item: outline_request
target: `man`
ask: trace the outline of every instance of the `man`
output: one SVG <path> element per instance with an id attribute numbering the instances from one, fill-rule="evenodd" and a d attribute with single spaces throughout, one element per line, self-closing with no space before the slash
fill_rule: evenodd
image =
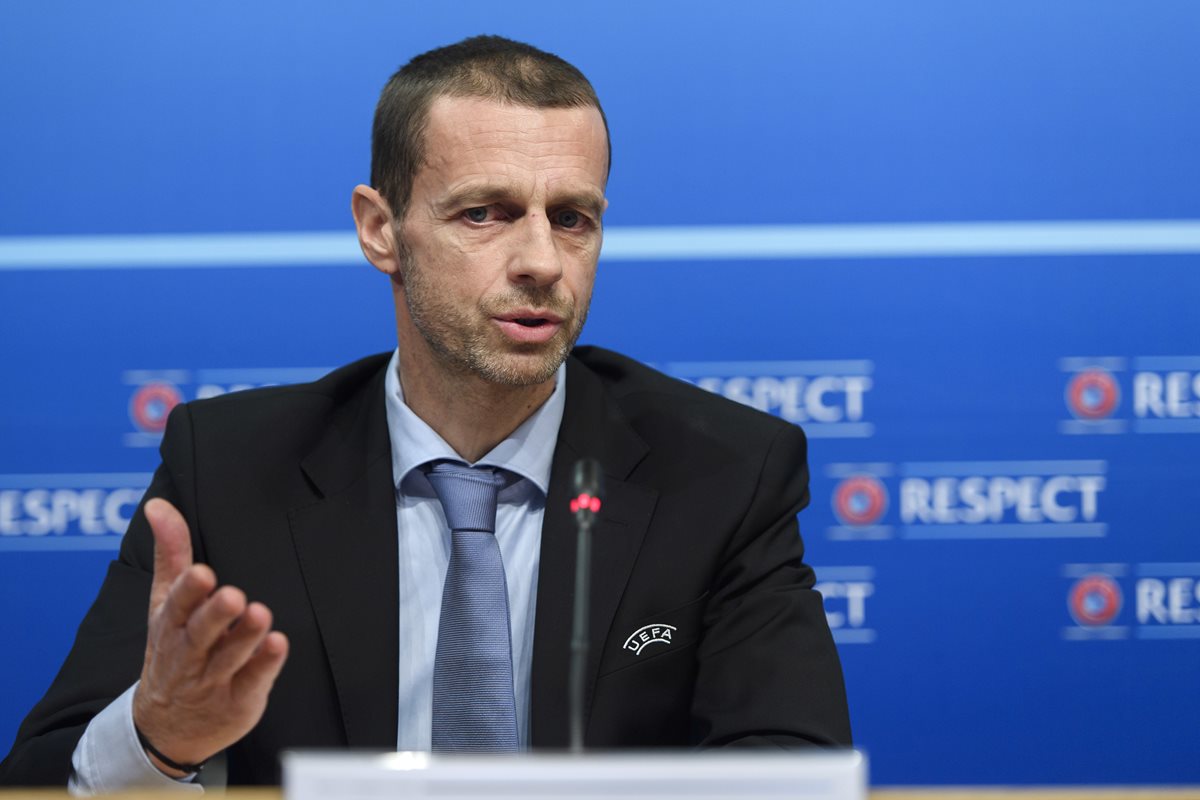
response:
<path id="1" fill-rule="evenodd" d="M 351 203 L 363 254 L 392 281 L 399 343 L 396 353 L 358 361 L 313 384 L 241 393 L 182 406 L 173 413 L 161 449 L 163 461 L 57 680 L 26 721 L 0 775 L 8 783 L 65 783 L 90 791 L 188 781 L 205 759 L 224 751 L 230 783 L 277 782 L 280 749 L 341 746 L 439 750 L 562 747 L 567 743 L 566 682 L 575 538 L 568 510 L 571 466 L 582 456 L 600 460 L 609 491 L 595 531 L 586 742 L 593 747 L 850 744 L 841 671 L 794 519 L 808 499 L 804 438 L 798 428 L 679 383 L 606 350 L 572 347 L 586 318 L 600 247 L 610 153 L 606 123 L 592 87 L 573 66 L 531 47 L 495 37 L 478 37 L 418 56 L 391 78 L 376 111 L 371 186 L 356 186 Z M 487 522 L 463 524 L 455 492 L 489 484 Z M 492 591 L 492 616 L 477 621 L 483 591 Z"/>

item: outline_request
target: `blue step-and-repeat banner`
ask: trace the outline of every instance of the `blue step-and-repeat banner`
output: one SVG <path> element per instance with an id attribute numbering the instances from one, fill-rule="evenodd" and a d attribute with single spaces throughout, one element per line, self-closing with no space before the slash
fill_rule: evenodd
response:
<path id="1" fill-rule="evenodd" d="M 9 3 L 0 15 L 0 752 L 55 673 L 156 462 L 158 436 L 172 404 L 255 386 L 307 380 L 339 364 L 395 346 L 388 283 L 358 255 L 348 210 L 351 186 L 367 179 L 372 108 L 384 79 L 412 54 L 480 31 L 519 37 L 568 57 L 592 78 L 607 108 L 615 149 L 606 240 L 591 320 L 582 340 L 626 352 L 686 381 L 801 424 L 810 435 L 813 502 L 800 518 L 845 667 L 856 739 L 869 753 L 875 783 L 1200 783 L 1200 102 L 1200 5 L 1189 1 L 917 2 L 632 3 L 607 6 L 357 3 Z"/>

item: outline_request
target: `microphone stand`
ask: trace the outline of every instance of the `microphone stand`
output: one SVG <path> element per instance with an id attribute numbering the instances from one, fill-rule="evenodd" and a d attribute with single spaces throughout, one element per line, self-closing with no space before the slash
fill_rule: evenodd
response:
<path id="1" fill-rule="evenodd" d="M 577 524 L 577 550 L 568 692 L 569 712 L 570 752 L 578 754 L 584 751 L 584 715 L 585 677 L 589 646 L 588 625 L 590 593 L 591 534 L 596 515 L 600 508 L 602 490 L 602 476 L 600 465 L 593 459 L 584 458 L 576 462 L 574 474 L 575 495 L 570 506 Z"/>

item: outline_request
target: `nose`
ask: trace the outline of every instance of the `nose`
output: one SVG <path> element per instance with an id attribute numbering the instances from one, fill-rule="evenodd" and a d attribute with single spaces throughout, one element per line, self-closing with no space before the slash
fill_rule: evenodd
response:
<path id="1" fill-rule="evenodd" d="M 549 286 L 561 279 L 563 272 L 561 256 L 549 219 L 542 213 L 529 213 L 521 219 L 522 236 L 517 237 L 516 246 L 509 260 L 508 277 L 511 283 L 527 286 Z"/>

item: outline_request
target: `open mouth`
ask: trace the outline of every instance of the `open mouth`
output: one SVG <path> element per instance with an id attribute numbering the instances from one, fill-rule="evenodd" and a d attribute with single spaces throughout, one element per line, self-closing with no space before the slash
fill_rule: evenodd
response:
<path id="1" fill-rule="evenodd" d="M 551 312 L 540 314 L 538 309 L 519 309 L 509 314 L 495 317 L 496 322 L 509 338 L 515 341 L 527 344 L 544 343 L 557 335 L 564 322 L 562 318 Z"/>

